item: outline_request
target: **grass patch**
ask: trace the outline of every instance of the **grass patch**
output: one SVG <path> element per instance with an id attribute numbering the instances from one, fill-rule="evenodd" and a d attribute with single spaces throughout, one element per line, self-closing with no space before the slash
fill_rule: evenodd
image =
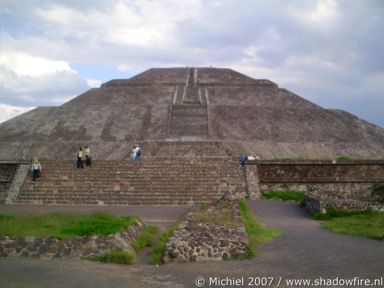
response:
<path id="1" fill-rule="evenodd" d="M 153 264 L 162 264 L 166 249 L 166 244 L 169 238 L 171 237 L 178 226 L 178 224 L 175 225 L 167 229 L 162 233 L 157 241 L 154 245 L 150 253 L 150 263 Z"/>
<path id="2" fill-rule="evenodd" d="M 256 257 L 257 253 L 256 249 L 258 245 L 270 242 L 275 238 L 281 236 L 282 231 L 274 229 L 269 229 L 257 219 L 250 209 L 246 205 L 245 200 L 240 200 L 239 204 L 240 210 L 240 214 L 245 227 L 246 232 L 248 237 L 248 258 Z"/>
<path id="3" fill-rule="evenodd" d="M 231 204 L 225 201 L 221 201 L 214 205 L 206 203 L 199 204 L 198 209 L 193 212 L 193 216 L 196 220 L 195 226 L 201 223 L 213 223 L 211 224 L 221 225 L 229 227 L 234 227 L 239 226 L 239 223 L 234 222 L 231 208 Z"/>
<path id="4" fill-rule="evenodd" d="M 341 157 L 337 157 L 336 160 L 341 161 L 349 161 L 352 159 L 350 157 L 344 156 L 339 156 Z"/>
<path id="5" fill-rule="evenodd" d="M 106 235 L 112 234 L 135 223 L 139 222 L 139 219 L 135 216 L 115 217 L 106 213 L 96 213 L 87 215 L 56 213 L 49 213 L 51 214 L 37 215 L 26 215 L 16 216 L 0 215 L 0 235 L 15 237 L 23 237 L 32 236 L 36 237 L 51 236 L 62 239 L 68 236 L 75 236 Z"/>
<path id="6" fill-rule="evenodd" d="M 353 211 L 339 210 L 334 208 L 330 208 L 325 212 L 327 213 L 316 212 L 312 212 L 311 214 L 312 218 L 317 220 L 326 221 L 336 218 L 338 218 L 352 216 L 375 213 L 371 211 Z"/>
<path id="7" fill-rule="evenodd" d="M 132 247 L 137 251 L 146 247 L 150 247 L 154 245 L 156 238 L 157 234 L 158 236 L 159 231 L 158 227 L 153 225 L 147 225 L 149 226 L 145 226 L 143 230 L 136 240 L 131 242 Z"/>
<path id="8" fill-rule="evenodd" d="M 210 203 L 204 202 L 200 203 L 199 202 L 198 207 L 199 209 L 204 210 L 208 209 L 210 205 L 208 204 Z"/>
<path id="9" fill-rule="evenodd" d="M 238 224 L 233 221 L 232 216 L 232 212 L 230 211 L 223 211 L 222 213 L 215 215 L 208 215 L 203 212 L 194 212 L 193 214 L 196 220 L 196 226 L 200 223 L 209 223 L 226 226 L 229 227 L 234 227 L 238 225 Z"/>
<path id="10" fill-rule="evenodd" d="M 261 198 L 270 200 L 271 199 L 277 199 L 285 201 L 290 201 L 301 202 L 304 198 L 306 193 L 304 192 L 289 190 L 285 191 L 277 191 L 263 192 Z"/>
<path id="11" fill-rule="evenodd" d="M 133 263 L 136 262 L 136 256 L 124 251 L 121 251 L 117 252 L 107 252 L 106 254 L 99 256 L 95 256 L 85 257 L 85 259 L 96 261 L 104 263 L 110 263 L 123 264 L 128 265 Z"/>
<path id="12" fill-rule="evenodd" d="M 333 232 L 348 235 L 355 236 L 359 236 L 371 238 L 380 240 L 384 240 L 384 213 L 380 212 L 370 211 L 362 211 L 358 212 L 338 210 L 333 208 L 326 211 L 328 212 L 323 214 L 316 212 L 318 213 L 312 213 L 312 217 L 317 220 L 325 221 L 321 225 L 326 229 Z"/>

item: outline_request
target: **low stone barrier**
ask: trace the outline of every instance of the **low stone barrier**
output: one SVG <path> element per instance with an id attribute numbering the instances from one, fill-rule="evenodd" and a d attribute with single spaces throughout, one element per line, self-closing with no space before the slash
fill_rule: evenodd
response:
<path id="1" fill-rule="evenodd" d="M 239 213 L 239 206 L 237 201 L 220 201 L 204 209 L 195 206 L 187 216 L 187 220 L 183 222 L 166 244 L 166 254 L 164 258 L 164 262 L 174 261 L 179 262 L 208 261 L 217 260 L 228 260 L 234 258 L 245 258 L 248 252 L 247 241 L 247 237 Z M 224 219 L 230 214 L 231 223 L 227 225 L 219 222 Z M 225 213 L 226 216 L 222 217 Z"/>
<path id="2" fill-rule="evenodd" d="M 371 201 L 360 199 L 356 199 L 343 197 L 332 194 L 334 193 L 329 193 L 322 191 L 321 193 L 317 192 L 313 192 L 306 195 L 303 201 L 303 205 L 308 211 L 313 212 L 320 212 L 325 213 L 328 208 L 334 208 L 339 210 L 352 211 L 362 211 L 371 209 L 378 211 L 384 211 L 384 205 L 376 201 L 371 200 Z"/>
<path id="3" fill-rule="evenodd" d="M 129 226 L 127 229 L 122 230 L 115 234 L 107 236 L 94 236 L 72 237 L 68 237 L 62 240 L 52 237 L 33 237 L 17 238 L 5 236 L 0 236 L 0 257 L 6 257 L 15 256 L 27 258 L 39 258 L 44 259 L 81 257 L 102 255 L 110 251 L 123 251 L 128 252 L 134 255 L 135 253 L 129 242 L 135 239 L 141 232 L 144 226 L 142 223 Z"/>

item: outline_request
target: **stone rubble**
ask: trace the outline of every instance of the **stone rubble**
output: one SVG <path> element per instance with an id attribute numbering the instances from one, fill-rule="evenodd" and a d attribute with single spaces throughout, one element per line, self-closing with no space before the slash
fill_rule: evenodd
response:
<path id="1" fill-rule="evenodd" d="M 221 200 L 205 209 L 199 208 L 198 206 L 194 206 L 191 212 L 187 215 L 187 219 L 179 227 L 168 241 L 166 245 L 166 253 L 163 259 L 165 263 L 170 261 L 183 262 L 205 261 L 226 260 L 237 258 L 244 258 L 248 256 L 247 238 L 245 232 L 239 213 L 239 206 L 237 201 L 223 201 Z M 202 213 L 209 219 L 220 219 L 222 213 L 228 213 L 230 211 L 233 225 L 226 225 L 215 223 L 217 221 L 199 221 L 195 215 Z"/>

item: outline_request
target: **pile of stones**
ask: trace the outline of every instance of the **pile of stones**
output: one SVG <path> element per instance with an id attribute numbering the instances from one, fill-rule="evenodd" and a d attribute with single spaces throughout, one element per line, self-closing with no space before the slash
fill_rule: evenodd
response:
<path id="1" fill-rule="evenodd" d="M 27 258 L 51 259 L 56 258 L 71 258 L 76 257 L 99 256 L 111 251 L 123 251 L 128 252 L 134 255 L 135 253 L 129 242 L 136 239 L 145 226 L 141 223 L 137 223 L 130 226 L 126 229 L 122 230 L 115 234 L 107 236 L 94 236 L 72 237 L 67 237 L 62 240 L 52 237 L 34 237 L 16 238 L 5 236 L 0 236 L 0 257 L 4 257 L 15 256 Z"/>
<path id="2" fill-rule="evenodd" d="M 179 227 L 169 239 L 166 245 L 166 253 L 163 259 L 165 263 L 170 261 L 183 262 L 226 260 L 238 258 L 245 258 L 248 254 L 247 237 L 239 213 L 239 206 L 237 201 L 227 201 L 221 200 L 206 207 L 194 206 L 191 212 L 187 215 L 186 220 Z"/>

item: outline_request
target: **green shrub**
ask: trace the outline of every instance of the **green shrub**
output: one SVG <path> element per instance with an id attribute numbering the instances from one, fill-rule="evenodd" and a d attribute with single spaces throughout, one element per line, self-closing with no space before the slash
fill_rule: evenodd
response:
<path id="1" fill-rule="evenodd" d="M 198 204 L 198 208 L 201 210 L 207 210 L 209 207 L 210 206 L 209 203 L 205 202 L 200 203 Z"/>
<path id="2" fill-rule="evenodd" d="M 153 225 L 147 225 L 149 226 L 145 226 L 143 230 L 137 238 L 136 240 L 131 242 L 132 247 L 137 251 L 143 248 L 152 246 L 155 242 L 156 235 L 157 235 L 159 231 L 158 227 L 157 227 Z"/>
<path id="3" fill-rule="evenodd" d="M 162 233 L 157 241 L 154 245 L 150 253 L 150 263 L 153 264 L 161 264 L 165 255 L 166 248 L 166 244 L 169 238 L 171 237 L 178 226 L 178 224 L 167 229 Z"/>
<path id="4" fill-rule="evenodd" d="M 285 191 L 278 191 L 262 192 L 262 199 L 277 199 L 285 201 L 290 201 L 301 202 L 304 198 L 306 193 L 304 192 L 298 191 L 289 190 Z"/>
<path id="5" fill-rule="evenodd" d="M 354 215 L 360 215 L 364 214 L 368 215 L 373 213 L 375 212 L 369 211 L 351 211 L 341 210 L 334 208 L 330 208 L 328 209 L 327 209 L 326 213 L 316 212 L 312 212 L 311 215 L 313 219 L 324 221 L 330 220 L 334 218 L 346 217 Z"/>

